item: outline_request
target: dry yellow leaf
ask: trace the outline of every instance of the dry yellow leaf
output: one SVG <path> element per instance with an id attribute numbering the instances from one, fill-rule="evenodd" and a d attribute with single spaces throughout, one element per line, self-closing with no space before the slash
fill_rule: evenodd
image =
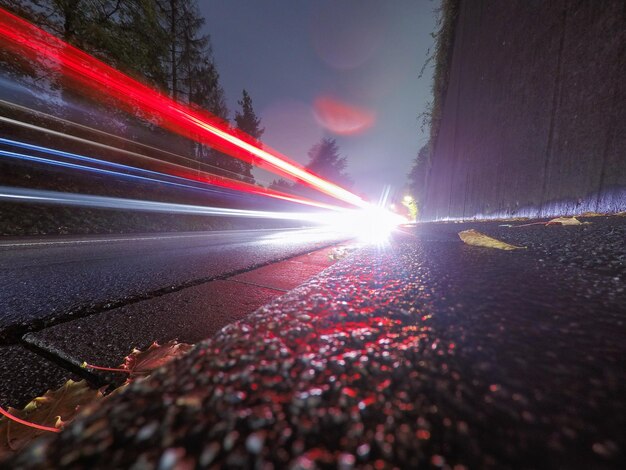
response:
<path id="1" fill-rule="evenodd" d="M 469 229 L 458 233 L 461 240 L 468 245 L 484 247 L 505 250 L 510 250 L 523 249 L 526 247 L 520 247 L 509 244 L 483 234 L 473 229 Z"/>
<path id="2" fill-rule="evenodd" d="M 526 221 L 530 219 L 527 217 L 511 217 L 507 218 L 499 219 L 500 221 L 507 222 L 511 222 Z"/>
<path id="3" fill-rule="evenodd" d="M 125 358 L 124 362 L 120 368 L 127 370 L 132 377 L 137 376 L 145 376 L 174 359 L 183 355 L 192 349 L 193 345 L 172 340 L 163 345 L 153 342 L 147 350 L 143 351 L 135 349 Z"/>
<path id="4" fill-rule="evenodd" d="M 582 225 L 583 223 L 579 221 L 576 217 L 559 217 L 552 219 L 545 224 L 547 225 Z"/>
<path id="5" fill-rule="evenodd" d="M 75 417 L 81 407 L 85 406 L 102 397 L 102 393 L 98 390 L 91 389 L 84 380 L 77 382 L 70 379 L 63 386 L 56 390 L 50 390 L 41 397 L 35 398 L 22 410 L 8 409 L 10 414 L 20 419 L 42 426 L 53 428 L 60 428 Z M 22 449 L 34 439 L 47 432 L 14 421 L 2 416 L 0 420 L 0 459 Z"/>
<path id="6" fill-rule="evenodd" d="M 585 212 L 581 214 L 580 213 L 580 217 L 596 217 L 605 216 L 608 214 L 603 214 L 595 212 Z"/>

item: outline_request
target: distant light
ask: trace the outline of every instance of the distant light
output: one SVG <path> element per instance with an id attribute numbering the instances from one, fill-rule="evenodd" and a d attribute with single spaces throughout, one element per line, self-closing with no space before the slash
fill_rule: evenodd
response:
<path id="1" fill-rule="evenodd" d="M 400 215 L 389 211 L 381 207 L 372 206 L 368 208 L 359 210 L 346 210 L 342 212 L 327 213 L 323 216 L 325 220 L 318 220 L 318 223 L 325 224 L 336 230 L 350 235 L 365 243 L 381 245 L 386 243 L 395 229 L 400 225 L 406 223 L 407 219 Z"/>

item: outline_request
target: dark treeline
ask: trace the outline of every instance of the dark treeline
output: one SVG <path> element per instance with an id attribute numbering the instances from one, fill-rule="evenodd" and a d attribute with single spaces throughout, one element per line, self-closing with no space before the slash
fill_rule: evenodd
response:
<path id="1" fill-rule="evenodd" d="M 224 97 L 224 92 L 213 56 L 210 38 L 203 28 L 205 20 L 200 14 L 196 0 L 0 0 L 1 6 L 130 75 L 157 88 L 179 102 L 195 105 L 228 122 L 231 116 Z M 115 122 L 123 122 L 121 133 L 130 138 L 139 138 L 143 131 L 149 130 L 161 147 L 193 158 L 211 166 L 215 173 L 250 182 L 254 181 L 250 165 L 206 147 L 168 133 L 148 123 L 109 109 L 106 113 L 115 116 Z M 81 103 L 85 100 L 51 72 L 34 68 L 32 64 L 21 64 L 15 58 L 0 55 L 5 74 L 11 74 L 13 78 L 31 78 L 29 84 L 46 85 L 46 93 L 54 92 L 63 103 Z M 262 133 L 259 120 L 254 113 L 250 95 L 244 90 L 240 104 L 242 109 L 236 112 L 234 126 L 258 139 Z M 99 115 L 93 120 L 102 123 L 102 110 L 96 107 L 94 113 Z M 57 115 L 70 117 L 61 110 L 56 110 Z"/>
<path id="2" fill-rule="evenodd" d="M 309 160 L 305 168 L 314 174 L 343 187 L 347 189 L 351 189 L 353 185 L 353 181 L 346 171 L 348 163 L 347 157 L 341 155 L 337 142 L 334 138 L 323 137 L 320 141 L 312 145 L 307 155 Z M 269 186 L 272 190 L 273 189 L 290 193 L 294 193 L 332 204 L 336 204 L 337 201 L 333 198 L 322 194 L 304 184 L 300 184 L 288 181 L 282 178 L 273 181 Z"/>

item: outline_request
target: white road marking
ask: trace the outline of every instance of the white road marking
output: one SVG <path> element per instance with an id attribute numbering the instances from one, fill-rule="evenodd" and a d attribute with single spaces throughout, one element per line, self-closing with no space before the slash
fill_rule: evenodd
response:
<path id="1" fill-rule="evenodd" d="M 0 248 L 25 247 L 34 246 L 64 245 L 98 243 L 121 242 L 137 241 L 160 240 L 183 238 L 189 238 L 208 237 L 222 235 L 229 233 L 254 232 L 275 232 L 301 230 L 303 229 L 251 229 L 247 230 L 206 232 L 195 234 L 160 236 L 129 237 L 123 238 L 106 238 L 94 239 L 72 240 L 43 241 L 37 241 L 10 243 L 0 243 Z"/>

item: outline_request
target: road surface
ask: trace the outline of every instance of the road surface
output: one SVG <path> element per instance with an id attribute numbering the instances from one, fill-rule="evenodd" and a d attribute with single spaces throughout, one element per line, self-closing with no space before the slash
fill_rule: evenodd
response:
<path id="1" fill-rule="evenodd" d="M 60 237 L 3 240 L 0 244 L 0 338 L 17 337 L 28 330 L 54 324 L 73 316 L 80 316 L 201 283 L 306 252 L 341 240 L 341 235 L 325 229 L 303 229 L 253 230 L 102 236 Z"/>

